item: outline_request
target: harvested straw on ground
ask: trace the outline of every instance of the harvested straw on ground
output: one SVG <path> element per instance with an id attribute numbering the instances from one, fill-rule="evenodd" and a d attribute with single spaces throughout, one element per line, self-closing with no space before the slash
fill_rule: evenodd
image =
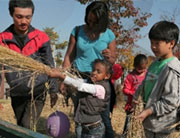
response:
<path id="1" fill-rule="evenodd" d="M 130 124 L 127 135 L 127 138 L 145 138 L 144 129 L 144 128 L 141 121 L 136 119 L 135 120 L 135 116 L 139 115 L 143 110 L 144 108 L 143 101 L 141 96 L 139 96 L 138 100 L 138 104 L 137 104 L 133 113 L 132 114 Z"/>

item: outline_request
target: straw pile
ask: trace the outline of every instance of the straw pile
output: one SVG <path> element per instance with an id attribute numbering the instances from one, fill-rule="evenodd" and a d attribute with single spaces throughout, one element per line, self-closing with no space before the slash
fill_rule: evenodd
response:
<path id="1" fill-rule="evenodd" d="M 138 104 L 137 104 L 133 113 L 132 112 L 131 120 L 127 135 L 127 138 L 145 138 L 144 129 L 144 128 L 141 121 L 136 119 L 135 120 L 135 116 L 139 115 L 143 110 L 144 108 L 143 101 L 141 96 L 139 96 L 138 100 Z"/>

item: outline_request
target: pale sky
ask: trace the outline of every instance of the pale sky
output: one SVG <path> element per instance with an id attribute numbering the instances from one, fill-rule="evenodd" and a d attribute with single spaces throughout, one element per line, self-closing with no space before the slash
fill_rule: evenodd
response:
<path id="1" fill-rule="evenodd" d="M 87 5 L 82 5 L 78 2 L 75 0 L 33 0 L 33 1 L 35 5 L 35 11 L 32 22 L 32 25 L 37 28 L 41 30 L 46 27 L 54 27 L 54 31 L 58 33 L 60 37 L 59 42 L 67 41 L 69 40 L 69 36 L 74 26 L 84 24 L 84 19 L 85 9 Z M 179 10 L 180 12 L 180 8 L 178 9 L 179 4 L 180 6 L 180 0 L 134 0 L 135 5 L 140 8 L 144 11 L 147 12 L 152 13 L 152 17 L 148 19 L 148 26 L 144 28 L 141 29 L 140 34 L 145 35 L 147 35 L 149 30 L 152 26 L 152 25 L 158 21 L 160 21 L 160 15 L 167 12 L 170 16 L 176 8 L 178 12 Z M 8 8 L 8 4 L 9 0 L 0 0 L 0 31 L 2 31 L 8 27 L 13 21 L 9 14 Z M 151 54 L 150 43 L 147 36 L 137 42 L 138 45 L 144 49 L 148 50 Z M 180 28 L 180 16 L 177 15 L 177 18 L 175 22 Z"/>

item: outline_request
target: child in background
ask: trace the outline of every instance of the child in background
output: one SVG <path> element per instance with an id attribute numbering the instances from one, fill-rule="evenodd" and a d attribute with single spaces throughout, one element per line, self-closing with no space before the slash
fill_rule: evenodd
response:
<path id="1" fill-rule="evenodd" d="M 77 109 L 75 113 L 75 119 L 74 117 L 75 122 L 80 123 L 82 127 L 82 138 L 87 138 L 94 137 L 103 138 L 105 133 L 105 127 L 101 117 L 101 112 L 105 110 L 109 102 L 110 98 L 110 88 L 109 79 L 111 76 L 112 72 L 112 68 L 110 64 L 106 61 L 104 60 L 96 59 L 94 62 L 93 66 L 93 70 L 91 74 L 90 80 L 76 79 L 72 78 L 61 73 L 56 69 L 52 69 L 52 70 L 49 74 L 50 77 L 55 77 L 60 79 L 64 81 L 65 84 L 74 86 L 74 87 L 78 89 L 78 92 L 82 92 L 81 97 L 80 97 Z"/>
<path id="2" fill-rule="evenodd" d="M 111 79 L 110 78 L 111 84 L 110 82 L 111 88 L 111 93 L 110 108 L 110 112 L 113 113 L 113 110 L 116 106 L 116 95 L 117 97 L 116 89 L 117 85 L 116 80 L 118 80 L 123 74 L 123 69 L 121 65 L 117 63 L 115 63 L 112 67 L 113 73 Z"/>
<path id="3" fill-rule="evenodd" d="M 127 102 L 125 106 L 126 116 L 125 125 L 124 123 L 124 128 L 122 136 L 124 138 L 128 135 L 127 134 L 128 128 L 131 117 L 132 109 L 132 102 L 133 96 L 136 90 L 141 83 L 144 79 L 147 71 L 147 65 L 148 61 L 146 56 L 143 54 L 138 54 L 134 59 L 134 65 L 133 63 L 134 68 L 133 71 L 128 74 L 125 79 L 124 83 L 123 92 L 127 97 Z"/>
<path id="4" fill-rule="evenodd" d="M 149 38 L 151 43 L 151 48 L 157 59 L 151 64 L 149 68 L 145 79 L 135 92 L 133 103 L 137 103 L 138 96 L 141 94 L 143 98 L 144 104 L 144 110 L 140 114 L 136 116 L 136 119 L 140 119 L 143 123 L 146 138 L 169 138 L 170 134 L 174 129 L 170 127 L 178 121 L 177 114 L 177 110 L 180 105 L 180 63 L 178 59 L 173 55 L 173 49 L 178 42 L 179 32 L 179 28 L 174 23 L 166 21 L 160 21 L 153 25 L 153 26 L 150 30 L 149 34 Z"/>
<path id="5" fill-rule="evenodd" d="M 116 63 L 112 66 L 113 72 L 111 79 L 111 83 L 114 85 L 115 85 L 115 81 L 119 79 L 123 74 L 123 68 L 120 64 Z"/>

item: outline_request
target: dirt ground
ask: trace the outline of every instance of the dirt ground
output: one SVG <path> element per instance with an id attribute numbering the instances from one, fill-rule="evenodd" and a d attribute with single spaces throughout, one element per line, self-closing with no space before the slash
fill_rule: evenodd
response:
<path id="1" fill-rule="evenodd" d="M 51 109 L 50 106 L 49 101 L 49 97 L 47 97 L 46 104 L 44 108 L 40 118 L 38 122 L 37 128 L 37 132 L 48 135 L 45 128 L 46 128 L 46 120 L 50 114 L 57 110 L 59 110 L 65 113 L 69 118 L 71 125 L 70 130 L 66 137 L 67 138 L 75 138 L 74 128 L 73 115 L 73 106 L 70 100 L 70 105 L 68 106 L 65 105 L 64 99 L 62 95 L 59 95 L 59 99 L 58 102 L 55 107 Z M 124 123 L 125 116 L 124 107 L 124 99 L 123 101 L 121 94 L 118 99 L 118 101 L 117 105 L 114 109 L 112 116 L 112 122 L 113 128 L 115 132 L 115 138 L 120 138 L 121 136 L 122 131 Z M 10 98 L 8 99 L 1 99 L 0 102 L 3 106 L 3 109 L 0 110 L 0 119 L 3 120 L 7 121 L 11 123 L 16 124 L 16 122 L 13 111 L 10 104 Z M 176 133 L 178 132 L 172 134 L 171 138 L 178 138 L 180 137 L 180 133 Z"/>

